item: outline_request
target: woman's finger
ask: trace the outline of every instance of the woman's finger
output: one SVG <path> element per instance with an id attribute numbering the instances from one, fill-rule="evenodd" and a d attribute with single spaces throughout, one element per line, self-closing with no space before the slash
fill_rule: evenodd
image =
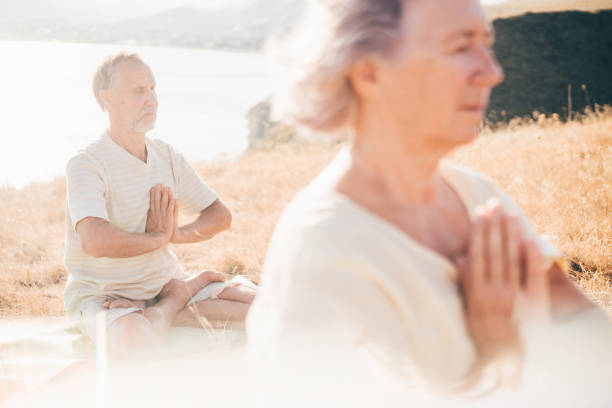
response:
<path id="1" fill-rule="evenodd" d="M 461 256 L 456 258 L 453 262 L 460 275 L 464 280 L 466 277 L 465 275 L 469 273 L 468 264 L 468 260 L 467 256 Z"/>
<path id="2" fill-rule="evenodd" d="M 504 277 L 504 266 L 506 262 L 503 239 L 502 222 L 502 216 L 503 216 L 501 207 L 496 203 L 491 208 L 487 231 L 488 235 L 487 243 L 487 254 L 489 277 L 491 283 L 498 285 L 502 284 Z"/>
<path id="3" fill-rule="evenodd" d="M 467 295 L 466 288 L 471 287 L 471 275 L 469 271 L 468 259 L 467 256 L 461 256 L 454 259 L 453 263 L 458 273 L 458 277 L 460 296 L 465 300 Z"/>
<path id="4" fill-rule="evenodd" d="M 505 229 L 506 257 L 507 261 L 506 270 L 507 276 L 505 277 L 509 286 L 513 293 L 517 292 L 520 285 L 521 271 L 521 261 L 520 244 L 522 239 L 521 228 L 517 215 L 506 215 L 504 218 Z"/>
<path id="5" fill-rule="evenodd" d="M 470 239 L 468 254 L 468 262 L 469 266 L 468 273 L 469 276 L 468 281 L 470 285 L 468 289 L 472 294 L 483 287 L 485 275 L 485 253 L 484 249 L 485 217 L 484 213 L 481 213 L 477 215 Z"/>

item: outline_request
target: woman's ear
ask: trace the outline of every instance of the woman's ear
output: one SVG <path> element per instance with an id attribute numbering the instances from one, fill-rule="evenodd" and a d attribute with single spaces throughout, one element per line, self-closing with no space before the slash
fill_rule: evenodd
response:
<path id="1" fill-rule="evenodd" d="M 372 58 L 365 58 L 354 63 L 349 67 L 347 76 L 354 90 L 358 95 L 376 98 L 379 92 L 379 67 L 377 61 Z"/>

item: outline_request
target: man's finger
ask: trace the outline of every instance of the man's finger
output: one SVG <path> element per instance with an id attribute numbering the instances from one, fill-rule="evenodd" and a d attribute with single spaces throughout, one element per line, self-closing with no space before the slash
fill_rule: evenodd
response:
<path id="1" fill-rule="evenodd" d="M 169 208 L 170 199 L 169 201 L 168 189 L 165 186 L 161 188 L 161 193 L 160 210 L 165 213 Z"/>
<path id="2" fill-rule="evenodd" d="M 155 187 L 152 187 L 149 192 L 150 196 L 149 210 L 150 212 L 153 211 L 154 207 L 155 195 Z"/>
<path id="3" fill-rule="evenodd" d="M 170 212 L 170 215 L 174 216 L 174 209 L 176 205 L 176 201 L 173 195 L 172 190 L 170 187 L 166 187 L 166 191 L 169 203 L 171 202 L 175 204 L 174 205 L 171 209 L 169 207 Z"/>
<path id="4" fill-rule="evenodd" d="M 161 187 L 160 185 L 156 185 L 153 190 L 153 199 L 151 203 L 151 206 L 155 214 L 159 214 L 160 212 L 161 198 Z"/>
<path id="5" fill-rule="evenodd" d="M 175 199 L 177 200 L 174 200 L 174 219 L 178 224 L 179 206 L 179 200 Z M 178 225 L 177 223 L 177 227 L 178 229 Z"/>
<path id="6" fill-rule="evenodd" d="M 170 199 L 168 205 L 168 210 L 169 218 L 172 220 L 174 220 L 175 216 L 174 218 L 176 203 L 176 202 L 174 199 Z"/>

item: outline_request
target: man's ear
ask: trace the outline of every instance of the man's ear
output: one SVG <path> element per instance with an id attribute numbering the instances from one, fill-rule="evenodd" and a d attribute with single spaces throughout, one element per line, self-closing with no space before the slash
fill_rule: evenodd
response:
<path id="1" fill-rule="evenodd" d="M 109 89 L 103 89 L 99 91 L 99 98 L 101 105 L 102 109 L 104 112 L 108 112 L 108 106 L 110 106 L 111 102 L 111 94 Z"/>
<path id="2" fill-rule="evenodd" d="M 379 93 L 379 67 L 375 59 L 371 58 L 365 58 L 354 63 L 349 67 L 347 75 L 350 82 L 355 92 L 359 95 L 374 97 Z"/>

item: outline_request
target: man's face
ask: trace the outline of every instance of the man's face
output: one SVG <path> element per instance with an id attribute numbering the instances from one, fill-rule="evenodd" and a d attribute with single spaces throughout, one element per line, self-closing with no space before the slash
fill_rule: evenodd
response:
<path id="1" fill-rule="evenodd" d="M 487 105 L 492 88 L 503 80 L 503 73 L 492 52 L 493 34 L 480 6 L 478 0 L 406 0 L 404 16 L 400 26 L 400 39 L 391 57 L 382 61 L 380 74 L 381 86 L 381 102 L 386 104 L 385 109 L 389 119 L 402 124 L 410 133 L 424 135 L 427 143 L 447 144 L 454 145 L 470 141 L 476 136 Z"/>
<path id="2" fill-rule="evenodd" d="M 105 91 L 106 100 L 105 107 L 108 112 L 112 125 L 127 129 L 132 132 L 144 134 L 154 128 L 157 112 L 157 97 L 155 89 L 156 83 L 152 72 L 146 65 L 138 61 L 128 60 L 120 63 L 116 66 L 111 85 L 109 89 Z"/>

